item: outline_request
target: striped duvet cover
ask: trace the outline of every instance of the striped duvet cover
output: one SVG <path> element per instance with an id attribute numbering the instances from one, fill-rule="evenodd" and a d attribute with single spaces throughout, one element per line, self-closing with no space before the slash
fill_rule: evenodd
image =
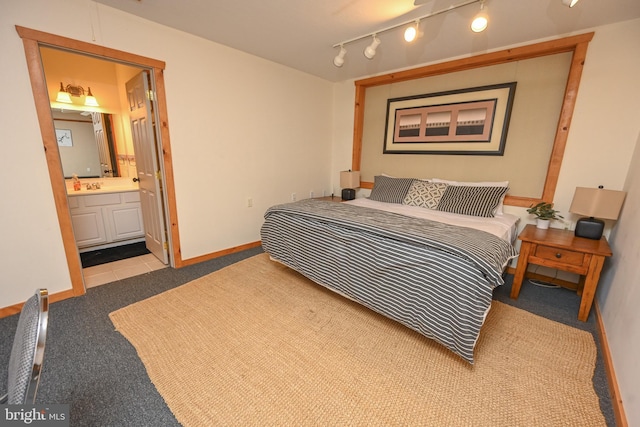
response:
<path id="1" fill-rule="evenodd" d="M 267 210 L 261 232 L 263 249 L 275 260 L 299 272 L 313 281 L 335 291 L 440 343 L 472 364 L 473 352 L 480 330 L 491 304 L 493 288 L 503 284 L 502 272 L 509 260 L 518 255 L 515 248 L 504 240 L 483 231 L 347 204 L 310 199 L 298 202 L 275 206 Z"/>

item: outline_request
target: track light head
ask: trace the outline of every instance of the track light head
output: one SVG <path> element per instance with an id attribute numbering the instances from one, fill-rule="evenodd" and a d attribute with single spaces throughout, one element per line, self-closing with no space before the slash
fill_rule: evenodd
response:
<path id="1" fill-rule="evenodd" d="M 419 20 L 416 20 L 414 25 L 412 25 L 406 28 L 404 34 L 404 38 L 406 42 L 410 42 L 414 41 L 418 33 Z"/>
<path id="2" fill-rule="evenodd" d="M 562 0 L 562 3 L 566 6 L 570 8 L 571 8 L 577 4 L 579 0 Z"/>
<path id="3" fill-rule="evenodd" d="M 376 37 L 375 33 L 373 36 L 373 40 L 371 44 L 365 48 L 364 52 L 363 52 L 366 58 L 371 59 L 375 56 L 377 47 L 381 44 L 380 40 Z"/>
<path id="4" fill-rule="evenodd" d="M 473 19 L 470 26 L 472 31 L 478 33 L 483 31 L 487 28 L 488 24 L 488 15 L 485 8 L 484 4 L 484 0 L 480 0 L 480 11 Z M 564 0 L 562 1 L 568 1 Z"/>
<path id="5" fill-rule="evenodd" d="M 345 48 L 341 45 L 340 47 L 340 51 L 336 57 L 334 58 L 333 62 L 336 67 L 341 67 L 344 63 L 344 58 L 347 52 Z"/>

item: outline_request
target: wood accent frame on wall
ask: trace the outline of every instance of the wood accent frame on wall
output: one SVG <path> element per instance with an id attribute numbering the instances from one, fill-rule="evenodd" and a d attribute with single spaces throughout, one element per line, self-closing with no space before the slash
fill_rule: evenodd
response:
<path id="1" fill-rule="evenodd" d="M 73 290 L 53 295 L 52 303 L 69 297 L 82 295 L 86 292 L 83 281 L 82 269 L 73 231 L 64 178 L 55 133 L 48 92 L 39 47 L 48 46 L 80 54 L 87 54 L 103 59 L 126 63 L 150 70 L 154 77 L 162 147 L 162 157 L 164 169 L 164 181 L 168 210 L 168 224 L 171 235 L 171 245 L 170 250 L 176 268 L 183 266 L 179 244 L 179 235 L 173 171 L 164 80 L 163 75 L 165 62 L 109 48 L 15 25 L 17 32 L 22 39 L 44 148 L 66 257 Z"/>
<path id="2" fill-rule="evenodd" d="M 595 34 L 592 32 L 584 34 L 475 56 L 403 71 L 382 75 L 355 81 L 354 131 L 352 161 L 352 170 L 361 171 L 361 163 L 365 100 L 367 88 L 478 68 L 562 53 L 572 52 L 572 58 L 552 151 L 549 162 L 543 192 L 541 198 L 522 197 L 510 195 L 506 195 L 504 203 L 508 205 L 524 207 L 543 201 L 549 202 L 553 201 L 575 104 L 588 46 Z M 361 188 L 373 188 L 373 182 L 361 182 Z"/>

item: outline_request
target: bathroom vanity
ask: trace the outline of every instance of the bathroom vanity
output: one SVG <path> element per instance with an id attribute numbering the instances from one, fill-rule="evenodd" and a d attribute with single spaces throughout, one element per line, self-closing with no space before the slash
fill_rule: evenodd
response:
<path id="1" fill-rule="evenodd" d="M 69 207 L 77 245 L 80 251 L 83 252 L 137 242 L 144 241 L 144 229 L 142 212 L 137 184 L 124 181 L 107 181 L 103 178 L 92 180 L 82 180 L 83 184 L 82 189 L 74 192 L 72 183 L 67 185 Z M 98 183 L 87 190 L 86 183 Z"/>

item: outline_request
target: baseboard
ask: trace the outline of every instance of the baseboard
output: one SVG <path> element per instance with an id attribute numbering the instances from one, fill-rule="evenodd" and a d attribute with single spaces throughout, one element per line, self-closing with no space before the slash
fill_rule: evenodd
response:
<path id="1" fill-rule="evenodd" d="M 606 334 L 602 321 L 602 317 L 598 302 L 595 301 L 596 326 L 601 345 L 604 365 L 607 376 L 610 391 L 612 406 L 616 422 L 616 426 L 621 427 L 628 427 L 628 423 L 626 417 L 616 377 Z"/>
<path id="2" fill-rule="evenodd" d="M 184 260 L 175 268 L 179 268 L 195 264 L 212 259 L 249 249 L 261 246 L 261 241 L 257 241 L 231 248 L 201 256 Z M 21 312 L 24 302 L 22 302 L 8 307 L 0 308 L 0 318 L 7 317 Z M 72 288 L 61 292 L 49 295 L 49 301 L 52 303 L 76 296 Z"/>
<path id="3" fill-rule="evenodd" d="M 217 258 L 223 256 L 239 252 L 256 247 L 261 246 L 261 241 L 257 241 L 231 248 L 192 258 L 186 259 L 181 262 L 179 267 L 183 267 L 195 264 Z"/>
<path id="4" fill-rule="evenodd" d="M 25 302 L 23 302 L 3 308 L 0 308 L 0 318 L 8 317 L 9 316 L 20 313 Z M 52 294 L 49 294 L 49 303 L 52 303 L 64 300 L 75 296 L 75 295 L 72 289 Z"/>

